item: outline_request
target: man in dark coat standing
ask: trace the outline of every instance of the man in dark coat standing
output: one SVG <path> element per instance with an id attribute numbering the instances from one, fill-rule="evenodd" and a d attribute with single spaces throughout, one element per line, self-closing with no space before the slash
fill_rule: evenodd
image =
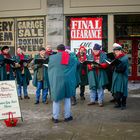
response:
<path id="1" fill-rule="evenodd" d="M 69 53 L 65 52 L 65 46 L 62 44 L 61 44 L 57 46 L 58 53 L 50 56 L 49 60 L 48 69 L 49 80 L 50 84 L 51 94 L 51 98 L 53 101 L 53 116 L 52 120 L 54 123 L 58 123 L 59 121 L 60 105 L 60 101 L 64 99 L 64 117 L 66 122 L 69 121 L 73 120 L 73 118 L 71 114 L 71 97 L 74 96 L 76 84 L 76 68 L 77 64 L 74 58 L 69 55 Z"/>

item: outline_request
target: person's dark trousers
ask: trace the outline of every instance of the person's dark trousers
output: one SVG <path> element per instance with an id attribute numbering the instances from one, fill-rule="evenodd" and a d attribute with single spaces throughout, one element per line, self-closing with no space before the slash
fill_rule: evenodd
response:
<path id="1" fill-rule="evenodd" d="M 119 93 L 119 92 L 114 95 L 114 96 L 117 103 L 117 107 L 126 107 L 126 101 L 127 97 L 122 94 L 124 93 Z"/>
<path id="2" fill-rule="evenodd" d="M 86 86 L 82 85 L 80 87 L 80 97 L 84 97 L 85 87 Z"/>
<path id="3" fill-rule="evenodd" d="M 121 99 L 123 95 L 122 93 L 116 92 L 118 93 L 114 94 L 114 97 L 119 108 L 120 106 L 121 108 Z"/>
<path id="4" fill-rule="evenodd" d="M 126 101 L 127 97 L 126 96 L 122 96 L 122 106 L 125 107 L 126 107 Z"/>
<path id="5" fill-rule="evenodd" d="M 10 80 L 10 74 L 7 74 L 7 80 Z"/>

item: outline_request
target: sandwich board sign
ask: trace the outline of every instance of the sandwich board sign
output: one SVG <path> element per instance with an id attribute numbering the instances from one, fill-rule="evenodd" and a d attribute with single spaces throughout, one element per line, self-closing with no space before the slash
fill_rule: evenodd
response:
<path id="1" fill-rule="evenodd" d="M 8 119 L 9 115 L 8 117 L 9 112 L 12 112 L 15 119 L 16 118 L 20 118 L 21 116 L 20 106 L 19 104 L 17 92 L 16 82 L 13 80 L 9 80 L 11 81 L 0 81 L 0 120 Z"/>

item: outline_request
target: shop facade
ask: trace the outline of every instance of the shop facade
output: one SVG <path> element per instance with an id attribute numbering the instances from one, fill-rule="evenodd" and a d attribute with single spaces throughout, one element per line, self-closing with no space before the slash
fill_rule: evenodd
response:
<path id="1" fill-rule="evenodd" d="M 58 44 L 62 43 L 67 44 L 65 45 L 70 46 L 70 18 L 103 18 L 102 29 L 102 42 L 103 50 L 110 52 L 112 51 L 112 44 L 115 42 L 121 43 L 124 47 L 127 54 L 128 52 L 130 66 L 129 69 L 129 80 L 140 80 L 140 0 L 127 0 L 123 1 L 119 0 L 114 1 L 108 0 L 101 0 L 97 1 L 89 0 L 31 0 L 13 0 L 11 3 L 11 0 L 1 0 L 0 9 L 0 47 L 6 45 L 10 46 L 12 55 L 14 54 L 17 47 L 22 46 L 28 54 L 35 54 L 41 46 L 45 46 L 49 43 L 54 49 Z"/>
<path id="2" fill-rule="evenodd" d="M 140 80 L 140 1 L 136 0 L 132 1 L 128 0 L 123 1 L 119 0 L 115 1 L 105 0 L 95 1 L 89 0 L 83 1 L 85 0 L 66 0 L 68 1 L 64 1 L 64 12 L 66 28 L 65 37 L 66 35 L 66 44 L 70 46 L 70 27 L 69 29 L 70 23 L 70 19 L 74 17 L 81 17 L 85 18 L 88 17 L 92 17 L 94 18 L 99 17 L 103 18 L 103 27 L 102 42 L 103 50 L 110 52 L 112 51 L 112 45 L 115 41 L 123 45 L 124 51 L 128 54 L 130 67 L 129 65 L 129 79 L 135 81 Z"/>

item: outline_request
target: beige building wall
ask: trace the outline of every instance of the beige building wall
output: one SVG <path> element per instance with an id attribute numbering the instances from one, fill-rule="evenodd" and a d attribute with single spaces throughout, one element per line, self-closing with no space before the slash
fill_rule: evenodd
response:
<path id="1" fill-rule="evenodd" d="M 64 40 L 63 35 L 64 26 L 63 11 L 63 0 L 0 0 L 0 19 L 7 18 L 12 18 L 37 17 L 42 16 L 46 17 L 46 44 L 50 44 L 52 47 L 56 47 L 58 44 L 63 43 Z"/>
<path id="2" fill-rule="evenodd" d="M 47 1 L 45 0 L 0 0 L 0 17 L 14 17 L 29 16 L 46 15 L 47 5 Z"/>
<path id="3" fill-rule="evenodd" d="M 127 14 L 140 13 L 140 0 L 105 0 L 64 0 L 64 14 L 65 16 L 69 15 L 73 16 L 86 15 L 107 15 L 108 17 L 108 50 L 109 52 L 112 51 L 112 45 L 114 42 L 114 15 L 117 14 Z"/>
<path id="4" fill-rule="evenodd" d="M 140 12 L 140 0 L 113 0 L 115 1 L 111 0 L 64 0 L 64 14 L 76 14 L 74 13 L 78 14 L 85 13 L 85 14 L 90 13 L 112 13 L 129 12 Z"/>

